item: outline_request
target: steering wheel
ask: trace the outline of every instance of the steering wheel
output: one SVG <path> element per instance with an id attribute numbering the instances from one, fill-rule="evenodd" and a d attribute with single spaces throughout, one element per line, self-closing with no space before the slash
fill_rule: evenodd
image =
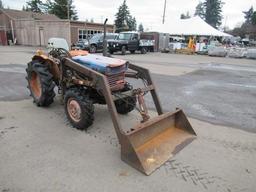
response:
<path id="1" fill-rule="evenodd" d="M 68 57 L 66 58 L 70 58 L 72 57 L 69 52 L 70 51 L 65 50 L 67 49 L 59 48 L 56 48 L 52 49 L 49 53 L 49 55 L 54 56 L 52 57 L 57 58 L 61 60 L 63 60 L 61 59 Z"/>
<path id="2" fill-rule="evenodd" d="M 72 57 L 70 53 L 68 53 L 70 52 L 65 49 L 61 48 L 57 48 L 57 50 L 59 54 L 60 57 L 66 57 L 71 58 Z"/>

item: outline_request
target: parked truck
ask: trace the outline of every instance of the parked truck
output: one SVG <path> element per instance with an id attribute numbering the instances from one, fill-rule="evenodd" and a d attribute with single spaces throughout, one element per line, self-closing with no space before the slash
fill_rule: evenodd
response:
<path id="1" fill-rule="evenodd" d="M 118 35 L 117 39 L 108 41 L 108 51 L 112 54 L 116 52 L 121 52 L 124 56 L 128 50 L 129 51 L 132 53 L 136 53 L 134 52 L 139 51 L 143 54 L 148 53 L 146 52 L 154 50 L 154 46 L 155 42 L 154 40 L 143 39 L 141 33 L 128 31 L 129 32 L 122 32 Z"/>

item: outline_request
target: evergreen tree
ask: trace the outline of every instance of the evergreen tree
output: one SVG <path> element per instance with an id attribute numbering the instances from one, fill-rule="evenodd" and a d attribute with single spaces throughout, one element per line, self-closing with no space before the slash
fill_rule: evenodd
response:
<path id="1" fill-rule="evenodd" d="M 252 6 L 248 11 L 246 11 L 242 12 L 246 15 L 244 17 L 246 21 L 245 22 L 249 24 L 253 23 L 252 22 L 252 18 L 254 13 L 254 10 Z"/>
<path id="2" fill-rule="evenodd" d="M 205 9 L 204 5 L 200 0 L 197 6 L 196 5 L 196 9 L 194 15 L 194 16 L 198 16 L 203 19 L 205 19 Z"/>
<path id="3" fill-rule="evenodd" d="M 132 31 L 136 31 L 137 27 L 137 24 L 136 19 L 137 18 L 133 17 L 134 18 L 130 17 L 127 24 L 128 24 L 129 30 Z"/>
<path id="4" fill-rule="evenodd" d="M 52 14 L 54 14 L 58 17 L 62 19 L 78 20 L 77 11 L 75 10 L 75 6 L 71 4 L 73 4 L 73 0 L 52 0 L 54 1 L 48 0 L 47 3 L 48 12 Z"/>
<path id="5" fill-rule="evenodd" d="M 119 32 L 132 30 L 136 30 L 136 28 L 137 26 L 135 17 L 131 17 L 129 9 L 126 3 L 126 0 L 124 0 L 120 7 L 119 6 L 118 11 L 115 16 L 116 16 L 115 22 L 116 28 L 116 32 Z"/>
<path id="6" fill-rule="evenodd" d="M 90 20 L 91 23 L 94 23 L 94 19 L 92 17 Z"/>
<path id="7" fill-rule="evenodd" d="M 252 16 L 252 24 L 255 25 L 256 25 L 256 12 L 255 10 Z"/>
<path id="8" fill-rule="evenodd" d="M 140 32 L 144 32 L 144 28 L 141 22 L 138 27 L 138 31 Z"/>
<path id="9" fill-rule="evenodd" d="M 31 0 L 26 3 L 26 7 L 23 6 L 23 7 L 26 11 L 30 11 L 40 13 L 44 12 L 43 11 L 43 4 L 42 0 Z"/>
<path id="10" fill-rule="evenodd" d="M 205 10 L 205 21 L 209 24 L 215 28 L 219 27 L 221 25 L 222 21 L 222 8 L 223 4 L 221 0 L 207 0 L 202 4 L 204 4 Z"/>

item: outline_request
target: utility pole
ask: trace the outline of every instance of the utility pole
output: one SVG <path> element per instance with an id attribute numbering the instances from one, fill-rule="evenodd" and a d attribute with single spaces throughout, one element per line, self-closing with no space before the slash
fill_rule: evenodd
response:
<path id="1" fill-rule="evenodd" d="M 164 8 L 163 19 L 162 23 L 164 24 L 165 20 L 165 16 L 166 8 L 166 0 L 164 2 Z"/>
<path id="2" fill-rule="evenodd" d="M 226 32 L 226 29 L 227 25 L 226 27 L 228 16 L 226 16 L 225 19 L 224 28 L 224 32 Z"/>
<path id="3" fill-rule="evenodd" d="M 107 56 L 108 55 L 107 51 L 108 53 L 107 47 L 106 32 L 107 28 L 106 24 L 107 25 L 108 18 L 106 18 L 104 24 L 104 28 L 103 43 L 103 56 Z"/>

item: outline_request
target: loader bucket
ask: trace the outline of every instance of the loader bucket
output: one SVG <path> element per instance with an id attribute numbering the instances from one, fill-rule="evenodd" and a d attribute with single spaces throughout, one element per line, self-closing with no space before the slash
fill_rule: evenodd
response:
<path id="1" fill-rule="evenodd" d="M 196 134 L 190 124 L 182 110 L 178 110 L 173 113 L 166 113 L 151 119 L 146 122 L 140 124 L 135 127 L 125 134 L 121 142 L 121 156 L 122 160 L 135 168 L 139 170 L 147 175 L 149 175 L 174 155 L 195 139 Z"/>

